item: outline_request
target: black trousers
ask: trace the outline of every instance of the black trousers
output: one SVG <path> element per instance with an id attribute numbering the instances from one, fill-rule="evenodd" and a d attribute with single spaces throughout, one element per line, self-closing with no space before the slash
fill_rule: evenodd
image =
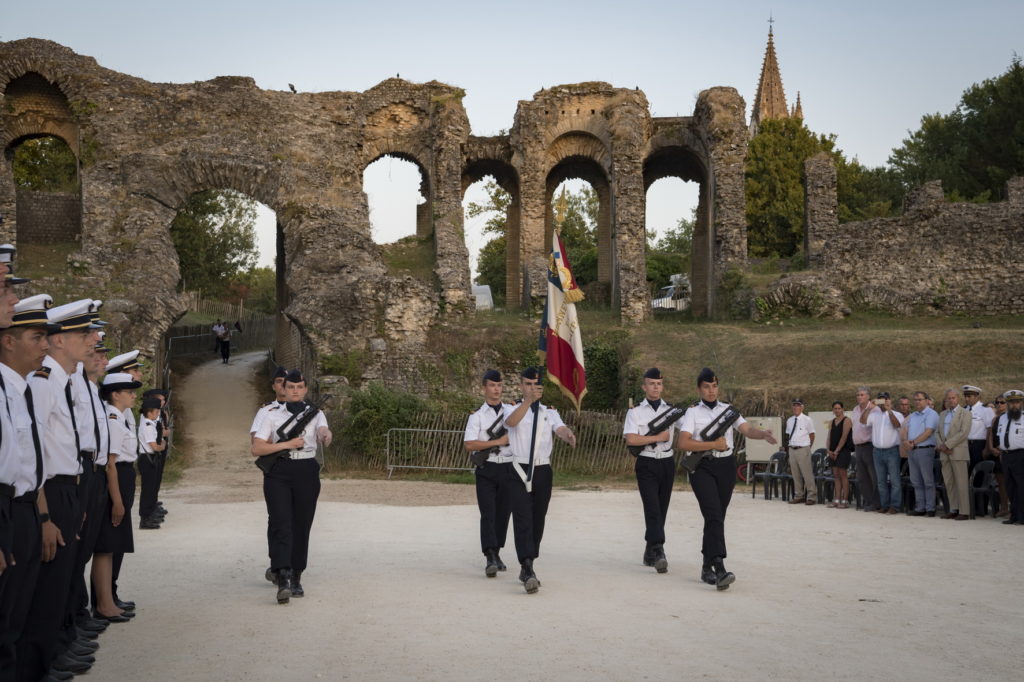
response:
<path id="1" fill-rule="evenodd" d="M 3 575 L 7 585 L 0 595 L 0 681 L 9 682 L 16 679 L 16 644 L 21 637 L 32 601 L 40 567 L 41 532 L 37 506 L 33 501 L 13 501 L 11 508 L 11 518 L 13 522 L 13 533 L 12 548 L 17 562 L 17 566 L 9 566 Z"/>
<path id="2" fill-rule="evenodd" d="M 157 463 L 156 497 L 159 501 L 159 494 L 162 484 L 163 475 L 168 454 L 166 450 L 156 455 Z"/>
<path id="3" fill-rule="evenodd" d="M 321 485 L 319 477 L 319 464 L 315 458 L 303 459 L 278 459 L 269 473 L 264 474 L 263 489 L 269 518 L 268 539 L 272 571 L 289 568 L 296 572 L 304 570 L 307 564 L 309 537 Z"/>
<path id="4" fill-rule="evenodd" d="M 1002 461 L 1007 487 L 1007 493 L 1010 506 L 1010 512 L 1009 519 L 1024 524 L 1024 450 L 1017 449 L 1004 452 L 1002 456 Z"/>
<path id="5" fill-rule="evenodd" d="M 734 454 L 727 457 L 712 457 L 701 460 L 697 468 L 690 476 L 690 483 L 699 505 L 704 521 L 702 551 L 706 565 L 716 558 L 723 558 L 727 556 L 724 532 L 724 522 L 736 481 L 736 458 Z"/>
<path id="6" fill-rule="evenodd" d="M 533 544 L 533 558 L 539 557 L 539 550 L 545 527 L 545 520 L 552 492 L 553 471 L 550 465 L 535 466 L 532 485 L 531 500 Z"/>
<path id="7" fill-rule="evenodd" d="M 499 549 L 505 546 L 511 511 L 509 500 L 509 488 L 516 485 L 523 487 L 522 483 L 511 469 L 512 463 L 485 462 L 482 466 L 475 468 L 476 494 L 480 516 L 480 530 L 481 548 L 484 553 L 490 549 Z"/>
<path id="8" fill-rule="evenodd" d="M 221 340 L 220 349 L 223 362 L 227 363 L 229 359 L 230 355 L 230 340 Z"/>
<path id="9" fill-rule="evenodd" d="M 641 456 L 636 457 L 635 470 L 638 487 L 643 507 L 646 528 L 645 539 L 648 544 L 664 544 L 665 540 L 664 530 L 675 477 L 676 466 L 674 457 L 659 459 Z"/>
<path id="10" fill-rule="evenodd" d="M 137 465 L 141 480 L 141 488 L 139 498 L 139 517 L 141 521 L 155 514 L 159 480 L 159 466 L 158 461 L 159 453 L 140 453 L 137 461 Z"/>
<path id="11" fill-rule="evenodd" d="M 109 503 L 108 487 L 105 469 L 100 469 L 90 478 L 90 487 L 84 524 L 80 533 L 69 603 L 69 608 L 65 620 L 65 630 L 69 623 L 89 617 L 89 592 L 86 586 L 91 583 L 85 578 L 85 569 L 92 556 L 100 530 L 105 508 Z M 68 641 L 73 640 L 75 636 L 67 637 L 76 633 L 65 633 L 63 640 Z"/>
<path id="12" fill-rule="evenodd" d="M 856 477 L 856 484 L 862 500 L 863 507 L 877 509 L 880 505 L 880 499 L 877 481 L 877 476 L 874 465 L 873 444 L 869 442 L 855 445 Z"/>
<path id="13" fill-rule="evenodd" d="M 968 445 L 970 461 L 968 466 L 969 472 L 973 472 L 974 467 L 983 459 L 983 452 L 987 445 L 987 441 L 983 439 L 968 440 Z"/>
<path id="14" fill-rule="evenodd" d="M 76 537 L 81 516 L 77 484 L 51 477 L 45 484 L 44 488 L 51 521 L 59 528 L 66 545 L 57 547 L 54 560 L 41 564 L 24 629 L 18 643 L 17 679 L 38 681 L 45 675 L 53 659 L 59 652 L 58 640 L 67 605 L 78 544 Z"/>

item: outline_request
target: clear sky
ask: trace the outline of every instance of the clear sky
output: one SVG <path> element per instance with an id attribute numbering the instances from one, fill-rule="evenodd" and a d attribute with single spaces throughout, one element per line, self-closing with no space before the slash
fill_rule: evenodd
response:
<path id="1" fill-rule="evenodd" d="M 366 2 L 294 0 L 290 2 L 216 0 L 157 3 L 121 0 L 3 2 L 0 41 L 34 36 L 59 42 L 111 69 L 159 82 L 189 82 L 224 75 L 252 76 L 261 88 L 286 90 L 291 82 L 301 91 L 364 90 L 397 73 L 414 82 L 440 80 L 466 89 L 465 103 L 474 134 L 489 135 L 511 127 L 517 102 L 551 85 L 596 80 L 645 91 L 654 116 L 690 115 L 698 92 L 715 85 L 734 86 L 749 105 L 754 95 L 766 44 L 769 14 L 773 14 L 776 47 L 788 103 L 800 92 L 807 126 L 816 132 L 837 134 L 840 149 L 868 165 L 881 165 L 926 113 L 952 111 L 965 87 L 1003 72 L 1015 54 L 1024 54 L 1024 3 L 1020 0 L 978 0 L 974 2 L 862 0 L 853 4 L 783 0 L 764 2 L 696 3 L 677 0 L 500 2 L 458 0 Z M 404 178 L 402 164 L 385 161 L 371 171 L 365 188 L 373 201 L 374 235 L 383 242 L 411 232 L 417 177 Z M 696 200 L 692 185 L 667 180 L 656 183 L 649 194 L 648 227 L 659 231 L 689 213 Z M 470 246 L 479 245 L 478 226 L 466 225 Z"/>

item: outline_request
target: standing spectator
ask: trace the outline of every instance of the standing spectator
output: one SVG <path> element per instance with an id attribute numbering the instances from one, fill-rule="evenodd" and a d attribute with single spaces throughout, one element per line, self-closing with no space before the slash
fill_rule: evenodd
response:
<path id="1" fill-rule="evenodd" d="M 1000 495 L 1000 509 L 994 517 L 1006 517 L 1009 513 L 1009 505 L 1006 487 L 1006 480 L 999 447 L 995 440 L 995 433 L 999 419 L 1006 411 L 1006 399 L 1002 395 L 993 402 L 995 417 L 988 431 L 986 457 L 994 459 L 995 464 L 994 471 Z"/>
<path id="2" fill-rule="evenodd" d="M 928 404 L 930 399 L 926 392 L 919 391 L 914 393 L 914 399 L 917 410 L 908 417 L 904 428 L 905 436 L 904 446 L 908 454 L 910 476 L 915 495 L 915 507 L 910 515 L 935 517 L 936 490 L 934 478 L 934 464 L 936 440 L 935 433 L 938 426 L 938 415 Z"/>
<path id="3" fill-rule="evenodd" d="M 902 501 L 900 469 L 901 465 L 899 452 L 900 438 L 900 428 L 903 422 L 903 416 L 894 409 L 888 392 L 880 392 L 873 404 L 868 407 L 860 416 L 861 423 L 870 425 L 872 430 L 873 453 L 879 498 L 879 513 L 897 514 Z"/>
<path id="4" fill-rule="evenodd" d="M 896 409 L 903 417 L 905 421 L 912 411 L 911 402 L 910 398 L 907 396 L 901 396 L 897 401 Z"/>
<path id="5" fill-rule="evenodd" d="M 232 331 L 228 326 L 222 324 L 222 330 L 220 334 L 220 347 L 222 360 L 223 364 L 228 364 L 230 355 L 230 347 Z"/>
<path id="6" fill-rule="evenodd" d="M 945 410 L 940 414 L 937 440 L 943 478 L 949 501 L 950 510 L 943 519 L 966 520 L 970 517 L 961 512 L 969 510 L 968 464 L 969 456 L 967 441 L 971 426 L 971 417 L 969 412 L 959 405 L 959 392 L 953 388 L 946 390 L 944 398 Z"/>
<path id="7" fill-rule="evenodd" d="M 977 463 L 983 459 L 987 437 L 987 431 L 996 416 L 993 410 L 980 402 L 980 396 L 982 389 L 976 386 L 964 385 L 962 389 L 966 405 L 966 410 L 971 414 L 971 426 L 968 438 L 969 462 L 969 473 L 972 472 Z"/>
<path id="8" fill-rule="evenodd" d="M 999 418 L 996 433 L 998 445 L 1002 453 L 1010 504 L 1010 514 L 1008 519 L 1002 522 L 1007 525 L 1024 524 L 1024 418 L 1022 418 L 1022 405 L 1024 405 L 1024 391 L 1010 390 L 1003 395 L 1007 402 L 1006 413 Z"/>
<path id="9" fill-rule="evenodd" d="M 879 502 L 877 477 L 874 465 L 872 435 L 872 429 L 866 422 L 861 420 L 862 415 L 871 409 L 870 389 L 864 385 L 857 388 L 856 397 L 857 404 L 852 411 L 852 437 L 854 446 L 856 473 L 857 477 L 856 482 L 863 501 L 863 510 L 867 512 L 879 510 Z"/>
<path id="10" fill-rule="evenodd" d="M 215 343 L 214 350 L 215 354 L 219 354 L 221 350 L 221 336 L 225 329 L 225 326 L 219 317 L 212 327 L 211 330 L 213 334 Z"/>
<path id="11" fill-rule="evenodd" d="M 833 472 L 834 482 L 834 500 L 827 506 L 835 508 L 845 509 L 849 507 L 849 490 L 848 469 L 850 465 L 853 450 L 852 431 L 853 425 L 851 419 L 845 415 L 843 403 L 836 400 L 831 407 L 834 417 L 831 421 L 827 452 Z"/>
<path id="12" fill-rule="evenodd" d="M 815 436 L 813 421 L 803 413 L 804 404 L 801 398 L 795 398 L 792 402 L 793 415 L 787 420 L 786 426 L 788 459 L 795 486 L 794 496 L 788 503 L 813 505 L 817 503 L 817 497 L 814 468 L 811 457 L 811 450 Z"/>

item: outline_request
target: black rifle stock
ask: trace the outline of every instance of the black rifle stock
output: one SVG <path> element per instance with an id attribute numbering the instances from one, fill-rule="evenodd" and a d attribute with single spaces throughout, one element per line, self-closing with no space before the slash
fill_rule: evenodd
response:
<path id="1" fill-rule="evenodd" d="M 703 442 L 715 441 L 724 436 L 740 416 L 739 411 L 730 405 L 705 427 L 699 434 Z M 694 472 L 702 459 L 711 456 L 711 451 L 698 451 L 689 453 L 682 458 L 681 465 L 690 473 Z"/>
<path id="2" fill-rule="evenodd" d="M 288 441 L 298 437 L 302 434 L 306 427 L 319 413 L 321 409 L 331 398 L 331 394 L 325 394 L 313 403 L 309 403 L 305 409 L 297 415 L 293 415 L 277 429 L 278 442 Z M 266 455 L 257 457 L 254 464 L 265 473 L 269 473 L 277 459 L 289 457 L 290 450 L 283 450 Z"/>
<path id="3" fill-rule="evenodd" d="M 504 411 L 500 414 L 486 431 L 489 440 L 496 440 L 506 435 L 507 429 L 504 424 Z M 492 454 L 497 454 L 500 450 L 500 446 L 493 446 L 483 450 L 470 452 L 470 457 L 471 463 L 478 467 L 483 465 Z"/>
<path id="4" fill-rule="evenodd" d="M 673 407 L 665 413 L 657 416 L 648 423 L 648 431 L 647 436 L 658 435 L 667 430 L 685 414 L 685 408 L 677 407 Z M 637 457 L 643 451 L 646 446 L 640 445 L 627 445 L 627 450 L 632 456 Z"/>

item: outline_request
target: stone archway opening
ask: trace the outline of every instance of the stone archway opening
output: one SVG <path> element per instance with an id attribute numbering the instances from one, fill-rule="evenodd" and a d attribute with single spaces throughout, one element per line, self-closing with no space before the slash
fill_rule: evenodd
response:
<path id="1" fill-rule="evenodd" d="M 481 160 L 469 164 L 463 171 L 462 179 L 465 239 L 470 259 L 471 278 L 474 286 L 489 286 L 495 307 L 521 307 L 522 263 L 520 229 L 520 193 L 518 175 L 508 163 L 491 160 Z"/>
<path id="2" fill-rule="evenodd" d="M 679 310 L 688 308 L 690 296 L 689 280 L 691 267 L 694 226 L 701 185 L 694 181 L 687 181 L 675 176 L 668 176 L 654 181 L 646 190 L 645 201 L 645 229 L 646 235 L 645 254 L 648 287 L 655 309 L 670 308 Z M 670 300 L 664 301 L 666 293 Z"/>
<path id="3" fill-rule="evenodd" d="M 689 251 L 686 257 L 677 261 L 678 265 L 688 267 L 683 274 L 688 274 L 690 294 L 690 308 L 695 316 L 706 316 L 714 308 L 715 281 L 713 219 L 713 202 L 709 200 L 711 189 L 708 179 L 709 174 L 705 164 L 693 151 L 685 147 L 669 146 L 657 149 L 646 158 L 643 169 L 644 187 L 647 197 L 646 222 L 649 229 L 653 226 L 652 220 L 662 220 L 655 228 L 658 232 L 672 230 L 683 239 L 670 239 L 665 245 L 671 247 L 670 254 L 688 246 Z M 663 218 L 659 216 L 678 216 L 674 225 L 670 224 L 672 217 Z M 685 239 L 687 231 L 690 239 Z"/>
<path id="4" fill-rule="evenodd" d="M 572 155 L 565 157 L 554 166 L 548 174 L 546 182 L 546 201 L 544 249 L 545 255 L 550 249 L 552 234 L 556 225 L 561 225 L 563 241 L 575 276 L 586 295 L 589 305 L 605 307 L 614 303 L 613 261 L 610 183 L 603 167 L 590 157 Z"/>

